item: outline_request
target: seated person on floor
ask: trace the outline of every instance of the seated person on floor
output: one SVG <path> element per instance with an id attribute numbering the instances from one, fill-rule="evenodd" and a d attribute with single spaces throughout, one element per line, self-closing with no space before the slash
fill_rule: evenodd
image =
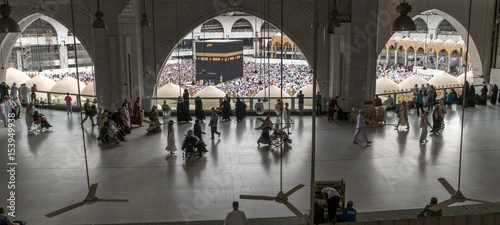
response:
<path id="1" fill-rule="evenodd" d="M 202 157 L 203 152 L 208 152 L 203 141 L 199 141 L 201 140 L 195 135 L 193 130 L 189 130 L 187 133 L 186 137 L 183 142 L 182 146 L 182 150 L 188 148 L 188 145 L 193 145 L 191 146 L 196 147 L 200 158 Z"/>
<path id="2" fill-rule="evenodd" d="M 44 114 L 42 114 L 37 111 L 35 111 L 33 115 L 33 120 L 36 122 L 40 122 L 40 123 L 42 127 L 43 128 L 47 128 L 52 127 L 52 125 L 48 123 L 47 118 Z"/>
<path id="3" fill-rule="evenodd" d="M 26 225 L 27 223 L 27 221 L 11 221 L 5 214 L 5 209 L 2 207 L 0 207 L 0 225 Z"/>

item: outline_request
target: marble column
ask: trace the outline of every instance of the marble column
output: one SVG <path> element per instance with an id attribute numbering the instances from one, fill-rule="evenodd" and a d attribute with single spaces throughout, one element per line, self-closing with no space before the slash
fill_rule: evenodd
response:
<path id="1" fill-rule="evenodd" d="M 196 60 L 196 41 L 194 38 L 190 41 L 192 41 L 192 51 L 193 53 L 192 58 L 195 62 Z"/>
<path id="2" fill-rule="evenodd" d="M 125 1 L 113 0 L 112 3 L 101 5 L 101 10 L 106 12 L 106 22 L 109 30 L 99 29 L 94 29 L 93 39 L 95 47 L 95 74 L 96 94 L 101 105 L 105 108 L 116 110 L 127 97 L 131 103 L 136 96 L 143 99 L 147 96 L 152 96 L 155 81 L 149 81 L 145 84 L 145 76 L 143 72 L 143 64 L 141 30 L 139 20 L 135 20 L 135 14 L 140 15 L 139 11 L 123 13 L 123 9 L 129 4 Z M 148 111 L 151 107 L 143 105 L 143 106 Z M 149 102 L 142 100 L 143 104 Z"/>
<path id="3" fill-rule="evenodd" d="M 428 54 L 427 53 L 428 52 L 424 53 L 424 66 L 427 67 L 428 59 Z"/>
<path id="4" fill-rule="evenodd" d="M 376 48 L 376 35 L 371 32 L 376 32 L 377 25 L 375 21 L 371 21 L 366 18 L 377 15 L 377 2 L 369 0 L 360 0 L 360 4 L 364 5 L 365 7 L 352 6 L 352 15 L 358 15 L 352 17 L 351 23 L 343 23 L 341 31 L 330 36 L 331 50 L 330 57 L 332 64 L 333 79 L 329 80 L 334 82 L 332 94 L 339 94 L 343 98 L 339 103 L 342 108 L 351 109 L 355 106 L 361 106 L 366 101 L 371 101 L 374 97 L 375 92 L 377 53 Z"/>
<path id="5" fill-rule="evenodd" d="M 398 62 L 398 51 L 399 50 L 395 49 L 395 53 L 394 64 L 397 64 Z"/>
<path id="6" fill-rule="evenodd" d="M 447 64 L 446 71 L 450 72 L 448 71 L 450 71 L 450 66 L 451 58 L 449 55 L 447 59 Z"/>
<path id="7" fill-rule="evenodd" d="M 67 47 L 63 41 L 59 47 L 59 52 L 60 68 L 63 69 L 68 68 L 68 54 Z"/>
<path id="8" fill-rule="evenodd" d="M 386 49 L 386 64 L 388 64 L 389 63 L 390 51 Z"/>
<path id="9" fill-rule="evenodd" d="M 414 64 L 413 66 L 416 67 L 417 65 L 417 52 L 415 52 L 414 57 L 414 62 L 413 60 Z"/>
<path id="10" fill-rule="evenodd" d="M 408 58 L 408 52 L 405 52 L 404 55 L 404 65 L 407 66 Z"/>

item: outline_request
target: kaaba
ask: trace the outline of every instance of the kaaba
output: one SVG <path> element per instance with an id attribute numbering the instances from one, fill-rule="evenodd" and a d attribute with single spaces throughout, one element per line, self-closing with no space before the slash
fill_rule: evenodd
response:
<path id="1" fill-rule="evenodd" d="M 209 80 L 218 85 L 221 82 L 232 80 L 243 76 L 243 40 L 207 40 L 205 41 L 200 41 L 196 42 L 196 79 L 205 81 L 203 82 L 208 84 Z"/>

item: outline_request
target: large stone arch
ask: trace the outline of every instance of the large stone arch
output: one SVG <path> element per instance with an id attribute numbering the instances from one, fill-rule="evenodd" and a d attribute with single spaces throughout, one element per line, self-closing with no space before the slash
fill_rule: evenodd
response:
<path id="1" fill-rule="evenodd" d="M 423 18 L 419 17 L 415 18 L 414 20 L 416 27 L 417 32 L 421 31 L 426 32 L 424 31 L 428 31 L 428 27 L 427 24 Z"/>
<path id="2" fill-rule="evenodd" d="M 146 95 L 152 96 L 156 88 L 156 84 L 162 71 L 166 61 L 174 50 L 177 43 L 194 29 L 204 22 L 223 14 L 230 8 L 234 11 L 244 12 L 262 19 L 268 17 L 261 12 L 261 7 L 259 2 L 247 1 L 242 1 L 239 6 L 222 8 L 214 7 L 211 2 L 205 3 L 190 4 L 188 1 L 184 2 L 161 2 L 155 5 L 155 9 L 170 8 L 174 10 L 176 6 L 187 11 L 192 10 L 191 13 L 184 13 L 178 18 L 179 24 L 176 24 L 175 14 L 163 20 L 164 14 L 155 11 L 158 16 L 154 19 L 165 21 L 161 27 L 155 27 L 158 39 L 158 33 L 166 34 L 173 31 L 173 35 L 166 37 L 161 37 L 162 46 L 157 46 L 156 55 L 157 55 L 156 66 L 157 70 L 154 78 L 155 84 L 146 84 L 144 90 Z M 283 28 L 283 32 L 289 36 L 302 51 L 307 60 L 311 65 L 312 55 L 312 32 L 304 32 L 304 30 L 310 30 L 310 21 L 306 19 L 297 17 L 290 14 L 285 14 Z M 302 15 L 309 14 L 312 10 L 312 4 L 308 2 L 300 2 L 292 1 L 284 4 L 284 10 L 301 11 Z M 270 14 L 268 22 L 280 29 L 280 9 L 278 4 L 272 3 L 271 9 L 274 13 Z M 153 41 L 150 31 L 145 31 L 143 38 L 144 39 L 145 49 L 150 49 L 146 52 L 153 52 L 152 46 Z M 154 55 L 145 55 L 145 71 L 154 71 L 153 56 Z M 324 77 L 328 76 L 326 67 L 321 69 Z M 318 56 L 320 66 L 322 60 L 327 60 Z M 318 49 L 323 49 L 320 44 Z M 160 40 L 155 40 L 158 44 Z"/>
<path id="3" fill-rule="evenodd" d="M 225 32 L 224 27 L 220 21 L 218 19 L 214 18 L 206 22 L 201 25 L 201 28 L 200 32 L 210 32 L 211 28 L 208 26 L 213 25 L 220 25 L 220 28 L 222 31 L 223 34 Z"/>
<path id="4" fill-rule="evenodd" d="M 71 29 L 72 25 L 72 21 L 70 12 L 71 12 L 69 1 L 49 1 L 40 3 L 36 8 L 34 5 L 24 2 L 19 2 L 15 1 L 10 4 L 16 12 L 10 16 L 17 21 L 23 31 L 29 24 L 30 24 L 43 15 L 47 16 L 58 22 L 66 27 Z M 91 20 L 92 18 L 88 12 L 87 5 L 79 1 L 75 1 L 75 11 L 74 15 L 75 19 L 75 24 L 78 28 L 74 33 L 84 47 L 89 50 L 93 49 L 92 33 L 91 26 Z M 0 40 L 2 51 L 3 63 L 6 63 L 16 40 L 20 37 L 21 33 L 6 33 L 0 35 Z M 5 80 L 5 70 L 0 70 L 0 80 Z M 88 51 L 90 57 L 94 60 L 94 51 Z"/>
<path id="5" fill-rule="evenodd" d="M 246 22 L 250 25 L 250 29 L 251 29 L 253 34 L 255 26 L 256 25 L 254 25 L 249 21 L 245 18 L 240 18 L 234 22 L 231 28 L 231 32 L 233 32 L 234 27 L 238 24 L 235 23 L 242 22 Z"/>
<path id="6" fill-rule="evenodd" d="M 438 24 L 437 29 L 439 30 L 446 29 L 450 29 L 450 30 L 455 32 L 456 31 L 457 31 L 449 21 L 445 19 L 441 20 Z M 447 26 L 450 25 L 452 26 Z"/>
<path id="7" fill-rule="evenodd" d="M 412 11 L 408 16 L 412 17 L 425 11 L 429 10 L 439 15 L 448 21 L 459 33 L 465 42 L 468 36 L 470 37 L 469 48 L 470 61 L 475 75 L 484 75 L 486 80 L 489 80 L 491 59 L 491 44 L 492 29 L 484 29 L 487 27 L 493 27 L 495 19 L 490 16 L 494 15 L 495 5 L 495 1 L 482 1 L 474 2 L 471 7 L 471 23 L 469 33 L 466 28 L 468 24 L 469 6 L 469 0 L 455 0 L 451 6 L 449 1 L 410 1 L 409 3 L 412 7 Z M 396 10 L 396 7 L 400 2 L 389 0 L 379 0 L 378 29 L 378 37 L 379 41 L 377 45 L 377 50 L 380 51 L 387 40 L 389 40 L 392 23 L 399 15 Z M 431 29 L 431 24 L 428 29 Z"/>

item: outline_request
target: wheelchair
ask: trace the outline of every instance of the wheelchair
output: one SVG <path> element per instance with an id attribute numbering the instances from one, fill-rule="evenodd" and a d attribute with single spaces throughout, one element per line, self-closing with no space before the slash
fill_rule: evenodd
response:
<path id="1" fill-rule="evenodd" d="M 113 136 L 109 135 L 108 128 L 108 122 L 106 122 L 99 132 L 99 137 L 97 137 L 97 140 L 101 142 L 106 144 L 110 144 L 115 143 L 113 144 L 118 144 L 120 141 L 118 137 L 118 134 L 115 133 Z"/>
<path id="2" fill-rule="evenodd" d="M 48 129 L 51 127 L 47 127 L 42 124 L 41 120 L 35 120 L 34 119 L 33 124 L 31 131 L 36 135 L 40 134 L 41 133 L 49 132 L 52 130 Z"/>
<path id="3" fill-rule="evenodd" d="M 193 157 L 200 157 L 200 155 L 198 152 L 197 144 L 193 143 L 185 143 L 186 141 L 186 139 L 184 139 L 181 150 L 182 150 L 183 161 L 189 159 Z"/>
<path id="4" fill-rule="evenodd" d="M 271 141 L 271 145 L 274 147 L 280 147 L 282 143 L 286 147 L 290 144 L 292 143 L 292 139 L 290 139 L 287 133 L 287 132 L 284 131 L 279 129 L 278 124 L 276 124 L 276 125 L 273 129 L 272 128 L 273 132 L 270 136 Z"/>

